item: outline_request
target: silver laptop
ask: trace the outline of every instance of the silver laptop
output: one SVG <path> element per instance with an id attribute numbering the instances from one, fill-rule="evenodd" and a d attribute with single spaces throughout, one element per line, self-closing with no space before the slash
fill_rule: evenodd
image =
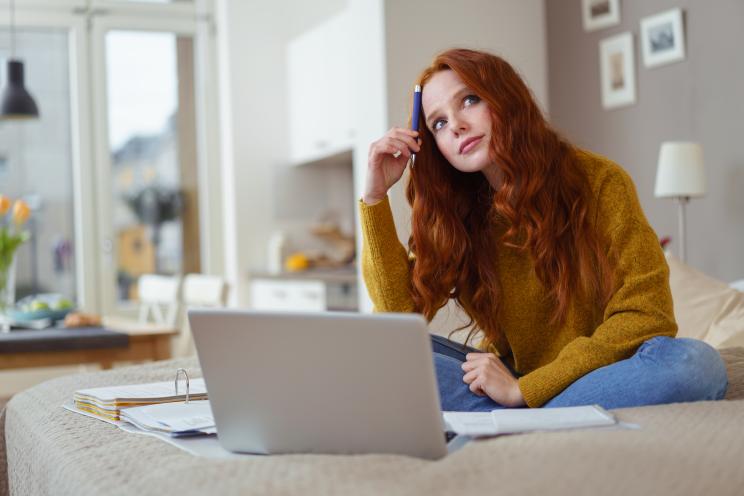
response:
<path id="1" fill-rule="evenodd" d="M 280 313 L 217 309 L 189 309 L 188 315 L 218 432 L 219 443 L 229 451 L 267 454 L 284 453 L 390 453 L 437 459 L 447 453 L 429 336 L 424 318 L 412 314 Z"/>

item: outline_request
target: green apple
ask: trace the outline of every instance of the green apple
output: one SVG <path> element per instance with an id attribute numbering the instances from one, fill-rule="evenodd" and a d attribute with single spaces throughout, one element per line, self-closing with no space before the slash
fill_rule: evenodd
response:
<path id="1" fill-rule="evenodd" d="M 64 310 L 73 308 L 73 302 L 68 299 L 64 298 L 60 298 L 54 305 L 54 309 L 57 310 Z"/>
<path id="2" fill-rule="evenodd" d="M 44 301 L 40 300 L 35 300 L 33 301 L 32 301 L 29 307 L 31 312 L 32 311 L 38 311 L 47 310 L 49 309 L 49 305 Z"/>

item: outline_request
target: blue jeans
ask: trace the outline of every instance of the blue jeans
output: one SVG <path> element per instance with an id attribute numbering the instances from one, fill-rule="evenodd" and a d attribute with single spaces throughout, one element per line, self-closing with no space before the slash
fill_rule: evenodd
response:
<path id="1" fill-rule="evenodd" d="M 725 365 L 717 351 L 702 341 L 686 338 L 654 337 L 644 342 L 632 357 L 597 369 L 578 379 L 544 405 L 547 408 L 597 404 L 607 409 L 671 403 L 722 399 L 725 395 L 728 383 Z M 486 411 L 505 408 L 488 397 L 473 394 L 462 380 L 464 374 L 461 368 L 466 353 L 479 351 L 448 340 L 440 336 L 432 336 L 433 355 L 439 390 L 442 411 Z M 520 375 L 510 369 L 515 378 Z"/>

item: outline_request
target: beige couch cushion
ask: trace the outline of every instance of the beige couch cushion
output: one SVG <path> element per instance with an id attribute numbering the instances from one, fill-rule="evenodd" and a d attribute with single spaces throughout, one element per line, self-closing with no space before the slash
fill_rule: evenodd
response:
<path id="1" fill-rule="evenodd" d="M 744 346 L 744 293 L 732 288 L 726 283 L 715 279 L 683 263 L 671 254 L 666 254 L 670 269 L 670 282 L 674 304 L 674 312 L 679 327 L 678 336 L 701 339 L 716 347 Z"/>
<path id="2" fill-rule="evenodd" d="M 744 293 L 739 292 L 738 298 L 733 298 L 726 303 L 717 317 L 711 326 L 704 340 L 717 348 L 740 346 L 744 346 Z"/>

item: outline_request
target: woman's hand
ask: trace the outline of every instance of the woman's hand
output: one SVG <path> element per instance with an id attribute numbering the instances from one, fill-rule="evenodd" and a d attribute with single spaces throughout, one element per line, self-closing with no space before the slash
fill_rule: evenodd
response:
<path id="1" fill-rule="evenodd" d="M 516 407 L 525 406 L 526 404 L 516 379 L 498 357 L 491 353 L 468 353 L 462 367 L 465 372 L 463 380 L 474 394 L 481 396 L 486 395 L 499 404 L 506 407 Z"/>
<path id="2" fill-rule="evenodd" d="M 383 137 L 371 144 L 368 159 L 368 165 L 365 189 L 362 199 L 366 204 L 374 204 L 384 199 L 388 191 L 402 176 L 411 153 L 420 151 L 419 141 L 417 143 L 418 132 L 409 129 L 399 128 L 391 128 Z"/>

